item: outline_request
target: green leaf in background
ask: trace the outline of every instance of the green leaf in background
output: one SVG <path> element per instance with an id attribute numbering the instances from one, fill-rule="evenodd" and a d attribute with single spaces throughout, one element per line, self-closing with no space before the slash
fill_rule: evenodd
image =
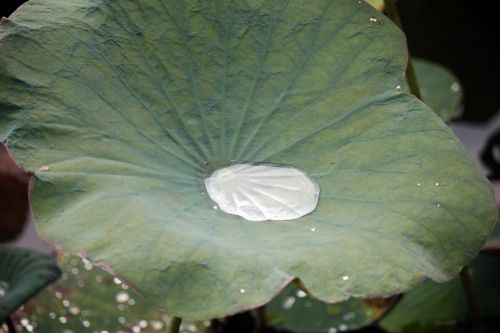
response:
<path id="1" fill-rule="evenodd" d="M 92 265 L 88 260 L 64 256 L 61 261 L 61 268 L 63 272 L 61 280 L 53 284 L 27 303 L 14 317 L 20 332 L 44 333 L 51 332 L 81 333 L 104 332 L 112 333 L 117 332 L 165 332 L 170 318 L 141 296 L 137 294 L 120 280 Z M 202 323 L 183 322 L 181 331 L 192 333 L 201 332 L 207 327 Z"/>
<path id="2" fill-rule="evenodd" d="M 266 314 L 269 324 L 276 327 L 289 329 L 298 332 L 327 332 L 331 333 L 360 328 L 371 324 L 382 317 L 395 301 L 392 299 L 381 299 L 365 300 L 352 298 L 347 301 L 335 304 L 327 304 L 307 296 L 305 292 L 300 289 L 293 284 L 290 284 L 274 299 L 270 303 L 266 305 Z"/>
<path id="3" fill-rule="evenodd" d="M 380 323 L 383 328 L 391 332 L 407 332 L 454 331 L 464 331 L 464 328 L 460 328 L 461 322 L 470 317 L 461 283 L 459 277 L 445 283 L 427 282 L 404 295 L 401 300 L 393 309 Z M 469 271 L 481 319 L 487 323 L 493 324 L 492 319 L 497 317 L 495 326 L 499 327 L 500 323 L 498 319 L 500 315 L 500 256 L 496 253 L 485 253 L 479 255 L 471 264 Z M 492 329 L 491 332 L 498 332 Z"/>
<path id="4" fill-rule="evenodd" d="M 385 7 L 384 0 L 366 0 L 367 4 L 368 3 L 375 8 L 380 11 L 382 11 L 384 8 Z"/>
<path id="5" fill-rule="evenodd" d="M 412 58 L 416 75 L 420 88 L 423 101 L 444 121 L 448 122 L 456 116 L 460 106 L 463 96 L 462 88 L 457 78 L 449 70 L 438 64 L 425 60 Z M 409 92 L 409 89 L 405 81 L 404 90 Z"/>
<path id="6" fill-rule="evenodd" d="M 54 259 L 50 256 L 26 249 L 4 248 L 0 248 L 0 324 L 8 317 L 20 306 L 49 284 L 60 277 L 60 271 Z"/>
<path id="7" fill-rule="evenodd" d="M 2 23 L 0 42 L 0 138 L 5 141 L 19 163 L 35 173 L 37 180 L 32 193 L 32 206 L 39 223 L 39 233 L 70 253 L 84 251 L 92 260 L 104 263 L 156 304 L 174 315 L 194 320 L 220 317 L 264 304 L 297 277 L 314 297 L 336 303 L 350 297 L 385 296 L 409 289 L 425 277 L 442 282 L 451 278 L 479 252 L 496 218 L 496 208 L 489 185 L 447 126 L 420 101 L 399 91 L 407 58 L 403 33 L 367 3 L 349 0 L 327 1 L 177 1 L 32 0 Z M 204 178 L 223 165 L 246 162 L 285 165 L 304 171 L 320 186 L 317 210 L 297 220 L 253 222 L 213 209 L 214 204 L 205 193 Z"/>

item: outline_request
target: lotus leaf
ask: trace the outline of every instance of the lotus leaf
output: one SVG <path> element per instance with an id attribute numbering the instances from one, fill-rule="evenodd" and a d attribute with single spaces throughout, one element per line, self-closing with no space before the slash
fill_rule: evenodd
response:
<path id="1" fill-rule="evenodd" d="M 60 277 L 60 271 L 54 259 L 50 256 L 26 249 L 4 248 L 0 248 L 0 323 L 25 302 L 32 297 L 47 285 Z"/>
<path id="2" fill-rule="evenodd" d="M 496 207 L 488 183 L 445 124 L 421 101 L 395 88 L 402 84 L 407 58 L 404 34 L 367 3 L 349 0 L 287 1 L 179 1 L 31 0 L 2 23 L 0 41 L 0 139 L 5 142 L 18 162 L 35 173 L 37 180 L 30 195 L 40 234 L 70 253 L 84 251 L 88 257 L 106 266 L 171 314 L 194 320 L 219 317 L 265 304 L 294 279 L 300 279 L 310 294 L 323 301 L 336 302 L 352 297 L 384 296 L 410 289 L 426 277 L 442 282 L 450 279 L 477 254 L 496 220 Z M 311 213 L 297 220 L 251 222 L 215 209 L 205 192 L 204 178 L 222 166 L 239 163 L 262 163 L 290 166 L 308 174 L 320 187 L 319 206 Z"/>

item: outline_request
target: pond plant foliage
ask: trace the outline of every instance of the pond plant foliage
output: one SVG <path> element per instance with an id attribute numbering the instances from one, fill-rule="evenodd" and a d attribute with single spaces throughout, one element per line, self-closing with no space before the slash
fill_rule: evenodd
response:
<path id="1" fill-rule="evenodd" d="M 429 107 L 401 89 L 408 57 L 403 33 L 389 19 L 364 2 L 351 0 L 283 1 L 238 0 L 234 1 L 179 1 L 31 0 L 0 24 L 0 137 L 18 162 L 37 177 L 31 191 L 31 202 L 41 235 L 70 253 L 79 253 L 113 273 L 169 314 L 196 320 L 219 317 L 263 305 L 294 280 L 309 294 L 324 302 L 338 302 L 353 297 L 386 296 L 405 291 L 427 278 L 440 282 L 449 280 L 476 256 L 496 221 L 496 207 L 489 184 L 453 134 Z M 283 221 L 252 221 L 220 211 L 205 192 L 204 179 L 222 167 L 239 163 L 289 166 L 305 172 L 320 188 L 317 209 L 298 219 Z"/>

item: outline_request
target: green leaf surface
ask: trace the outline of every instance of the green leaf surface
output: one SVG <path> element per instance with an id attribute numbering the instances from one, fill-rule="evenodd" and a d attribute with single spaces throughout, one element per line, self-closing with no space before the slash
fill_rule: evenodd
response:
<path id="1" fill-rule="evenodd" d="M 61 261 L 62 277 L 59 281 L 51 285 L 27 303 L 14 317 L 20 332 L 42 333 L 47 332 L 75 332 L 82 333 L 103 332 L 165 332 L 170 318 L 160 310 L 118 279 L 91 264 L 88 260 L 75 257 L 64 256 Z M 202 323 L 183 322 L 181 331 L 194 333 L 201 332 L 207 327 Z"/>
<path id="2" fill-rule="evenodd" d="M 458 79 L 449 70 L 438 64 L 426 60 L 413 58 L 413 63 L 419 85 L 421 91 L 422 99 L 443 121 L 448 122 L 456 116 L 463 98 L 463 91 Z M 405 81 L 404 87 L 405 91 L 409 92 L 409 87 Z"/>
<path id="3" fill-rule="evenodd" d="M 429 281 L 405 294 L 401 300 L 385 318 L 380 323 L 383 328 L 391 332 L 421 332 L 445 330 L 457 325 L 456 331 L 460 331 L 460 323 L 470 317 L 463 290 L 459 277 L 445 283 L 438 283 Z M 472 263 L 469 269 L 473 290 L 481 319 L 487 321 L 500 316 L 500 269 L 500 258 L 499 254 L 485 253 L 479 255 Z"/>
<path id="4" fill-rule="evenodd" d="M 440 281 L 448 280 L 479 252 L 496 218 L 496 208 L 489 185 L 450 130 L 423 103 L 395 88 L 402 83 L 407 57 L 404 36 L 390 21 L 366 3 L 348 0 L 326 1 L 169 1 L 151 0 L 135 2 L 32 0 L 3 23 L 0 44 L 0 136 L 21 164 L 36 173 L 37 181 L 32 191 L 32 205 L 42 235 L 69 252 L 85 251 L 92 260 L 103 262 L 168 313 L 195 320 L 219 317 L 266 303 L 294 278 L 299 278 L 313 296 L 324 301 L 337 302 L 351 297 L 384 296 L 407 290 L 426 277 Z M 216 210 L 205 192 L 204 177 L 221 166 L 240 162 L 284 164 L 305 172 L 321 187 L 317 210 L 297 220 L 253 222 Z"/>
<path id="5" fill-rule="evenodd" d="M 335 304 L 328 304 L 314 299 L 309 296 L 303 291 L 293 284 L 290 284 L 274 299 L 270 303 L 266 305 L 266 316 L 269 324 L 276 327 L 289 329 L 298 332 L 338 332 L 353 329 L 357 329 L 371 324 L 385 314 L 394 302 L 392 299 L 380 299 L 366 300 L 353 298 L 343 302 Z"/>
<path id="6" fill-rule="evenodd" d="M 52 257 L 30 250 L 24 249 L 4 248 L 0 248 L 0 324 L 4 320 L 20 306 L 32 297 L 47 285 L 60 277 L 60 271 L 55 261 Z"/>

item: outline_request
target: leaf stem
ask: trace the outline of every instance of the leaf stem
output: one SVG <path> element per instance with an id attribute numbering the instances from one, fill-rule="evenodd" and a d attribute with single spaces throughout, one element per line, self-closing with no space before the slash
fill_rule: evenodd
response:
<path id="1" fill-rule="evenodd" d="M 413 95 L 420 99 L 422 99 L 420 91 L 413 64 L 410 55 L 408 55 L 408 61 L 406 73 L 406 77 L 409 85 L 410 91 Z M 401 21 L 396 5 L 395 0 L 384 0 L 386 16 L 387 15 L 402 31 L 403 29 Z"/>
<path id="2" fill-rule="evenodd" d="M 168 333 L 179 333 L 179 329 L 182 321 L 182 318 L 174 316 L 173 316 L 170 321 L 168 328 Z"/>
<path id="3" fill-rule="evenodd" d="M 467 267 L 464 267 L 460 273 L 460 278 L 463 291 L 465 296 L 471 319 L 474 333 L 482 333 L 483 331 L 480 319 L 478 304 L 475 296 L 470 277 L 469 272 Z"/>
<path id="4" fill-rule="evenodd" d="M 11 333 L 16 333 L 16 330 L 11 317 L 9 315 L 5 320 L 5 322 L 8 328 L 8 332 Z"/>
<path id="5" fill-rule="evenodd" d="M 259 333 L 263 333 L 265 330 L 267 326 L 267 322 L 265 312 L 265 304 L 264 306 L 258 307 L 256 310 L 256 332 Z"/>

